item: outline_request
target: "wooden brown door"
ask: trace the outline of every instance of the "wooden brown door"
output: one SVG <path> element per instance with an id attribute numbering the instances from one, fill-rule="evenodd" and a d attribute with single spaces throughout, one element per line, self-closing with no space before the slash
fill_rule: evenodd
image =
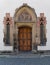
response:
<path id="1" fill-rule="evenodd" d="M 32 49 L 32 29 L 29 27 L 20 27 L 19 30 L 18 38 L 19 40 L 19 51 L 31 51 Z"/>

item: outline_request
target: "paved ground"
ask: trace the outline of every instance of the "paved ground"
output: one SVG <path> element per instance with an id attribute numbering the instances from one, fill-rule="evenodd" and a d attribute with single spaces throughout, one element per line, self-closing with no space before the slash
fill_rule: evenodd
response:
<path id="1" fill-rule="evenodd" d="M 31 54 L 29 58 L 29 56 L 27 57 L 26 55 L 22 55 L 22 57 L 20 54 L 20 58 L 18 54 L 18 56 L 14 56 L 4 55 L 2 56 L 0 56 L 0 65 L 50 65 L 50 56 L 45 56 L 41 55 L 41 56 L 34 55 L 33 57 Z"/>

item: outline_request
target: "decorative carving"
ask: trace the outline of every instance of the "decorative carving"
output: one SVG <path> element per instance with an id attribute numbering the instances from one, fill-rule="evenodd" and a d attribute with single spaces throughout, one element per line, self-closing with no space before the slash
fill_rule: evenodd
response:
<path id="1" fill-rule="evenodd" d="M 40 26 L 41 22 L 43 25 L 46 25 L 46 21 L 47 23 L 46 18 L 44 15 L 44 13 L 40 13 L 40 17 L 37 18 L 37 26 Z"/>
<path id="2" fill-rule="evenodd" d="M 13 25 L 13 20 L 11 16 L 10 17 L 10 13 L 6 13 L 6 17 L 5 15 L 4 20 L 3 22 L 5 26 L 7 23 L 8 23 L 12 25 Z"/>
<path id="3" fill-rule="evenodd" d="M 18 20 L 19 21 L 31 21 L 32 19 L 31 15 L 26 11 L 24 11 L 19 15 Z"/>

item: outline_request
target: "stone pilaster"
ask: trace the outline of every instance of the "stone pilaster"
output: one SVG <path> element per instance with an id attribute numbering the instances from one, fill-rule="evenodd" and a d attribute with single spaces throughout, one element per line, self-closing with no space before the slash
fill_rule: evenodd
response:
<path id="1" fill-rule="evenodd" d="M 40 17 L 38 17 L 37 24 L 37 29 L 39 33 L 40 31 L 40 27 L 42 23 L 43 27 L 43 33 L 42 31 L 43 35 L 43 42 L 44 44 L 42 45 L 46 45 L 46 16 L 45 18 L 44 13 L 40 13 Z M 39 39 L 40 37 L 40 35 L 38 34 Z M 40 34 L 41 34 L 41 33 L 40 32 Z M 40 41 L 41 43 L 41 40 Z"/>
<path id="2" fill-rule="evenodd" d="M 5 40 L 4 44 L 7 45 L 6 43 L 6 39 L 7 29 L 7 25 L 9 22 L 10 28 L 10 32 L 9 30 L 10 36 L 10 42 L 9 46 L 13 45 L 13 20 L 11 16 L 10 17 L 10 13 L 6 13 L 6 16 L 4 18 L 4 22 L 3 20 L 4 26 L 4 40 Z"/>
<path id="3" fill-rule="evenodd" d="M 32 30 L 32 51 L 33 51 L 37 50 L 35 49 L 36 43 L 36 23 L 33 23 Z"/>

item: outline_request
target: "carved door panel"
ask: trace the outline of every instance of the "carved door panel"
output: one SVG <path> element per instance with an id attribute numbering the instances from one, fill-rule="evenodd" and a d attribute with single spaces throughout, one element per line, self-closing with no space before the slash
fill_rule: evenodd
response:
<path id="1" fill-rule="evenodd" d="M 19 35 L 18 33 L 19 41 L 19 51 L 31 51 L 32 49 L 32 37 L 31 39 L 32 35 L 32 31 L 31 28 L 27 27 L 23 27 L 19 28 Z"/>

